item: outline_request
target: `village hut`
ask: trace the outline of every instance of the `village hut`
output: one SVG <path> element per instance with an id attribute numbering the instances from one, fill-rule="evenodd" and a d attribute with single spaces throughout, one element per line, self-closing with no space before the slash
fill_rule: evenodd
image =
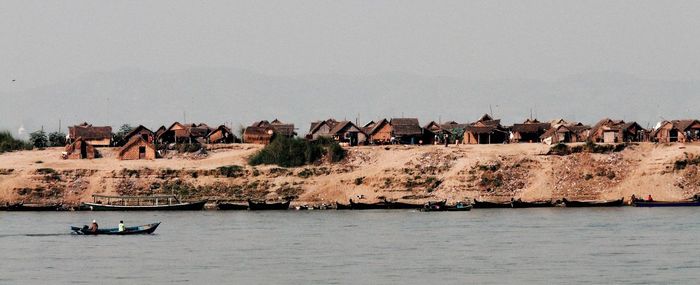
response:
<path id="1" fill-rule="evenodd" d="M 122 147 L 120 149 L 118 153 L 118 158 L 121 160 L 142 160 L 140 159 L 152 160 L 156 158 L 156 149 L 153 143 L 146 141 L 143 137 L 139 136 L 134 136 Z"/>
<path id="2" fill-rule="evenodd" d="M 224 125 L 220 125 L 220 126 L 212 131 L 207 135 L 207 139 L 208 143 L 212 144 L 221 143 L 233 143 L 237 141 L 236 137 L 229 128 Z"/>
<path id="3" fill-rule="evenodd" d="M 700 121 L 692 119 L 688 119 L 684 120 L 662 121 L 658 127 L 653 130 L 650 135 L 653 140 L 657 142 L 667 143 L 676 142 L 686 143 L 700 140 Z"/>
<path id="4" fill-rule="evenodd" d="M 464 144 L 501 144 L 508 141 L 509 133 L 508 129 L 504 127 L 500 124 L 500 119 L 493 119 L 489 114 L 485 114 L 477 121 L 468 125 L 464 132 Z"/>
<path id="5" fill-rule="evenodd" d="M 527 119 L 521 124 L 514 124 L 511 129 L 510 141 L 516 143 L 526 143 L 541 142 L 541 137 L 551 126 L 551 124 L 547 122 L 542 123 L 535 119 Z"/>
<path id="6" fill-rule="evenodd" d="M 419 124 L 418 118 L 392 118 L 390 122 L 389 121 L 392 131 L 392 136 L 395 143 L 406 144 L 419 144 L 422 140 L 423 134 L 423 130 Z"/>
<path id="7" fill-rule="evenodd" d="M 332 138 L 338 142 L 347 144 L 351 146 L 356 146 L 361 144 L 365 144 L 367 140 L 367 135 L 358 127 L 350 121 L 341 121 L 336 124 L 330 132 Z"/>
<path id="8" fill-rule="evenodd" d="M 339 122 L 332 118 L 331 119 L 320 121 L 316 121 L 311 123 L 309 133 L 304 137 L 310 140 L 315 140 L 321 137 L 332 137 L 331 131 Z"/>
<path id="9" fill-rule="evenodd" d="M 639 142 L 646 141 L 646 130 L 635 122 L 626 122 L 622 120 L 613 120 L 609 118 L 604 118 L 594 125 L 590 130 L 588 140 L 592 142 L 614 143 L 629 142 Z"/>
<path id="10" fill-rule="evenodd" d="M 192 143 L 197 142 L 202 143 L 206 143 L 206 138 L 212 129 L 205 124 L 182 124 L 178 122 L 174 122 L 167 130 L 160 135 L 159 141 L 163 143 Z"/>
<path id="11" fill-rule="evenodd" d="M 286 124 L 277 119 L 276 119 L 271 122 L 264 120 L 255 122 L 244 129 L 244 136 L 243 140 L 245 143 L 264 144 L 269 144 L 275 137 L 280 136 L 289 138 L 293 138 L 297 134 L 295 131 L 294 124 Z"/>
<path id="12" fill-rule="evenodd" d="M 87 141 L 80 137 L 78 137 L 70 144 L 65 147 L 65 151 L 63 154 L 63 159 L 93 159 L 99 157 L 99 153 L 93 145 Z"/>
<path id="13" fill-rule="evenodd" d="M 97 147 L 104 146 L 110 146 L 112 142 L 112 128 L 109 126 L 94 126 L 85 122 L 84 123 L 77 125 L 69 127 L 68 142 L 69 144 L 76 141 L 78 137 L 81 138 L 93 146 Z"/>
<path id="14" fill-rule="evenodd" d="M 387 119 L 383 119 L 377 122 L 371 122 L 365 125 L 363 129 L 364 133 L 368 135 L 368 142 L 372 144 L 386 144 L 391 143 L 392 137 L 392 128 L 389 121 Z"/>
<path id="15" fill-rule="evenodd" d="M 543 134 L 540 138 L 542 142 L 546 144 L 567 143 L 584 142 L 588 137 L 590 127 L 581 123 L 572 123 L 566 122 L 566 124 L 558 124 L 554 125 Z"/>
<path id="16" fill-rule="evenodd" d="M 139 126 L 135 128 L 127 134 L 125 136 L 123 140 L 128 143 L 133 137 L 138 136 L 142 137 L 143 139 L 149 143 L 153 143 L 155 139 L 155 134 L 149 129 L 142 125 L 139 125 Z"/>

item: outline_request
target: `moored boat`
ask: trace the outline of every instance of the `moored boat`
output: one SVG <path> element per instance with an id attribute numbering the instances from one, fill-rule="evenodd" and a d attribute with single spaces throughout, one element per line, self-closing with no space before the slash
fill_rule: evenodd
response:
<path id="1" fill-rule="evenodd" d="M 422 203 L 411 203 L 401 202 L 391 201 L 385 200 L 384 203 L 386 208 L 389 209 L 420 209 L 422 208 L 424 204 Z"/>
<path id="2" fill-rule="evenodd" d="M 369 203 L 354 202 L 351 198 L 349 201 L 350 205 L 350 209 L 357 210 L 361 210 L 380 209 L 387 209 L 387 206 L 385 202 Z"/>
<path id="3" fill-rule="evenodd" d="M 223 202 L 218 202 L 216 205 L 217 209 L 220 210 L 247 210 L 248 208 L 248 204 L 233 203 Z"/>
<path id="4" fill-rule="evenodd" d="M 511 202 L 500 202 L 486 201 L 482 201 L 475 199 L 474 198 L 474 203 L 472 204 L 473 208 L 512 208 Z"/>
<path id="5" fill-rule="evenodd" d="M 125 235 L 146 234 L 150 234 L 154 232 L 157 228 L 159 226 L 160 222 L 143 225 L 130 227 L 126 227 L 125 230 L 120 232 L 118 228 L 110 228 L 102 229 L 100 228 L 95 232 L 90 231 L 87 225 L 82 227 L 78 227 L 72 226 L 71 229 L 75 234 L 86 235 Z"/>
<path id="6" fill-rule="evenodd" d="M 62 204 L 27 204 L 20 202 L 21 203 L 7 204 L 4 208 L 5 211 L 58 211 L 63 209 Z"/>
<path id="7" fill-rule="evenodd" d="M 83 203 L 80 207 L 86 210 L 99 211 L 171 211 L 194 210 L 202 210 L 207 202 L 207 200 L 203 200 L 195 202 L 181 202 L 178 198 L 173 195 L 139 196 L 119 196 L 97 195 L 93 195 L 94 203 Z M 97 199 L 106 199 L 107 203 L 102 203 L 102 201 Z"/>
<path id="8" fill-rule="evenodd" d="M 624 198 L 616 200 L 569 200 L 563 197 L 562 202 L 565 207 L 617 207 L 624 206 Z"/>
<path id="9" fill-rule="evenodd" d="M 696 200 L 674 201 L 655 201 L 651 200 L 636 199 L 633 195 L 632 200 L 632 205 L 636 207 L 695 207 L 700 206 L 700 201 Z"/>
<path id="10" fill-rule="evenodd" d="M 335 205 L 335 209 L 338 210 L 347 210 L 351 209 L 351 206 L 348 204 L 343 204 L 339 202 L 336 202 Z"/>
<path id="11" fill-rule="evenodd" d="M 288 210 L 291 202 L 291 200 L 285 201 L 287 202 L 268 203 L 264 201 L 258 202 L 257 202 L 250 199 L 248 201 L 248 209 L 251 210 Z"/>
<path id="12" fill-rule="evenodd" d="M 469 211 L 471 210 L 473 206 L 471 204 L 467 204 L 462 202 L 457 202 L 455 205 L 447 207 L 447 211 Z"/>
<path id="13" fill-rule="evenodd" d="M 511 203 L 512 208 L 536 208 L 549 207 L 553 207 L 554 205 L 551 200 L 547 201 L 523 201 L 520 199 L 513 199 L 512 198 Z"/>

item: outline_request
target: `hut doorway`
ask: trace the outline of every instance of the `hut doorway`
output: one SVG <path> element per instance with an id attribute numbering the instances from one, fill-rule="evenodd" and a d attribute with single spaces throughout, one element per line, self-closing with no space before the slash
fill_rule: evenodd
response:
<path id="1" fill-rule="evenodd" d="M 140 146 L 139 149 L 139 159 L 145 159 L 146 155 L 146 147 L 142 146 Z"/>
<path id="2" fill-rule="evenodd" d="M 677 142 L 678 140 L 678 130 L 672 129 L 669 132 L 669 142 Z"/>
<path id="3" fill-rule="evenodd" d="M 81 142 L 80 145 L 80 159 L 86 159 L 87 157 L 87 144 L 83 142 Z"/>

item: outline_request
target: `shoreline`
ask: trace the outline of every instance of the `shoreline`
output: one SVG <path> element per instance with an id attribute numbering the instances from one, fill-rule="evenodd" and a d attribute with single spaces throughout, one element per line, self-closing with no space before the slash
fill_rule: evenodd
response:
<path id="1" fill-rule="evenodd" d="M 145 161 L 122 161 L 114 158 L 115 149 L 105 148 L 103 158 L 88 160 L 64 160 L 60 158 L 60 148 L 5 153 L 0 155 L 0 203 L 24 201 L 28 203 L 62 203 L 72 205 L 92 201 L 91 195 L 139 195 L 174 194 L 186 200 L 243 201 L 250 199 L 273 201 L 295 196 L 292 206 L 347 203 L 348 199 L 359 196 L 369 203 L 385 200 L 415 203 L 444 200 L 448 202 L 482 200 L 508 201 L 512 198 L 528 201 L 545 200 L 610 200 L 651 195 L 657 200 L 674 201 L 685 200 L 700 192 L 700 175 L 696 164 L 675 170 L 676 162 L 700 154 L 700 144 L 665 144 L 641 143 L 632 145 L 623 151 L 603 154 L 579 153 L 560 156 L 546 154 L 550 146 L 524 143 L 496 145 L 405 146 L 401 145 L 348 147 L 348 158 L 338 163 L 325 163 L 289 168 L 268 165 L 254 167 L 247 164 L 247 158 L 263 146 L 247 144 L 234 144 L 224 148 L 211 149 L 205 158 L 178 157 Z"/>

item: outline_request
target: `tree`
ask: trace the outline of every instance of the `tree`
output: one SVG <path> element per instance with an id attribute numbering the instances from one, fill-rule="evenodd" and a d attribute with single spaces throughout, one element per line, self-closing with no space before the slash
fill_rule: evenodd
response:
<path id="1" fill-rule="evenodd" d="M 54 132 L 50 133 L 48 138 L 50 146 L 54 147 L 65 146 L 66 144 L 66 134 L 59 131 Z"/>
<path id="2" fill-rule="evenodd" d="M 40 148 L 44 148 L 48 146 L 48 140 L 46 134 L 43 130 L 44 129 L 37 131 L 30 134 L 30 143 L 35 147 Z"/>
<path id="3" fill-rule="evenodd" d="M 131 125 L 127 124 L 123 124 L 119 129 L 118 132 L 113 135 L 114 144 L 117 146 L 122 146 L 126 143 L 125 139 L 126 135 L 134 129 Z"/>

